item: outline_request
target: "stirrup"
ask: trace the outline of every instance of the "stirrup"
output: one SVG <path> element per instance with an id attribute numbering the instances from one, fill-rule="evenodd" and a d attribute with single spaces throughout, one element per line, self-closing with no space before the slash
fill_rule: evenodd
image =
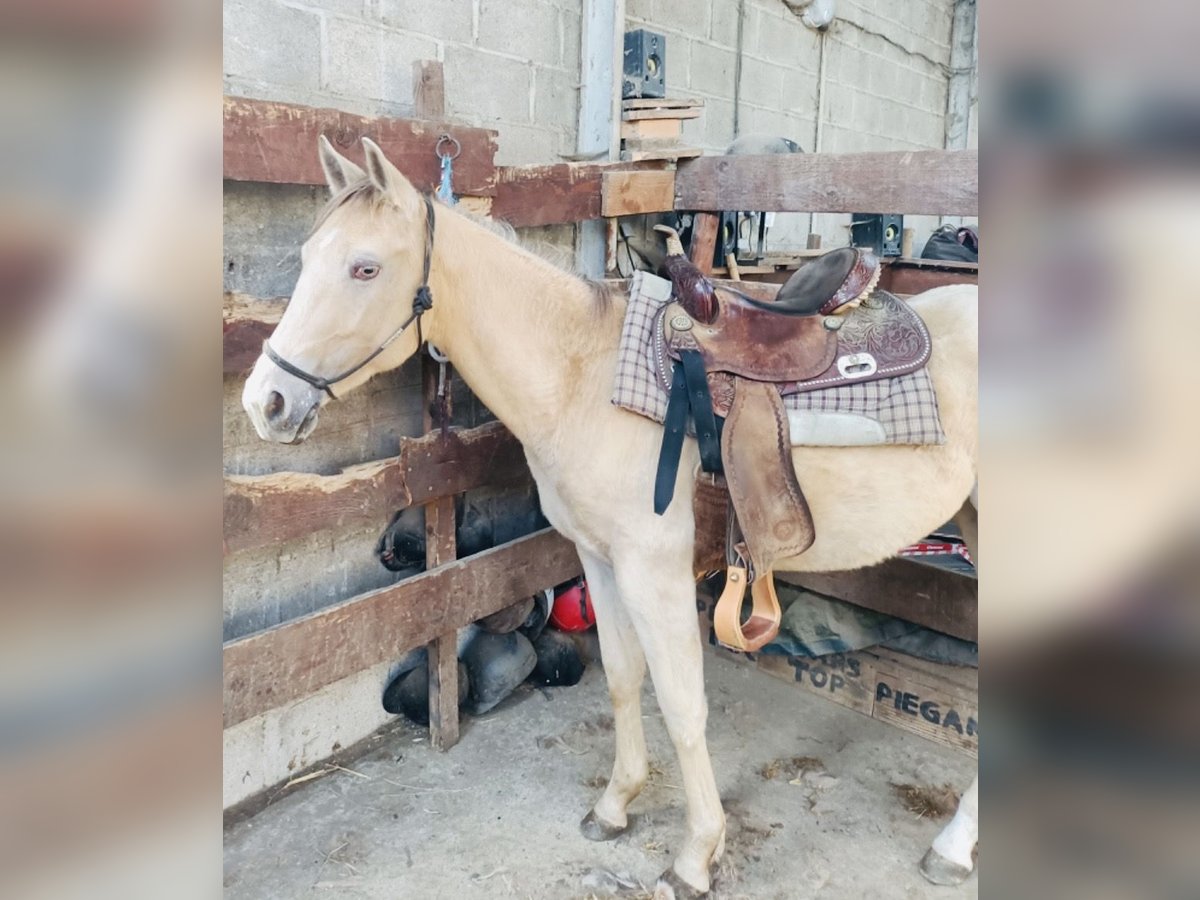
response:
<path id="1" fill-rule="evenodd" d="M 725 587 L 716 604 L 713 621 L 716 638 L 724 647 L 743 652 L 754 652 L 772 640 L 778 633 L 782 616 L 771 572 L 761 573 L 751 584 L 752 610 L 745 623 L 741 621 L 741 611 L 747 585 L 747 570 L 744 566 L 730 565 L 727 570 Z"/>

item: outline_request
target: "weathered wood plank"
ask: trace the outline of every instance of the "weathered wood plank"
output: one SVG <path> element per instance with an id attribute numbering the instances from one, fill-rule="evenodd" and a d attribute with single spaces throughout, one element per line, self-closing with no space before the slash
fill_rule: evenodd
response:
<path id="1" fill-rule="evenodd" d="M 310 694 L 334 682 L 400 655 L 539 591 L 577 576 L 582 570 L 573 545 L 555 531 L 547 529 L 299 618 L 226 644 L 223 651 L 224 727 L 229 727 L 248 718 Z"/>
<path id="2" fill-rule="evenodd" d="M 227 374 L 238 374 L 246 372 L 260 355 L 263 341 L 268 338 L 280 320 L 287 302 L 287 298 L 261 299 L 241 294 L 226 292 L 223 298 L 223 372 Z"/>
<path id="3" fill-rule="evenodd" d="M 666 163 L 656 162 L 637 164 L 627 162 L 599 163 L 566 163 L 538 166 L 507 167 L 499 170 L 491 215 L 516 227 L 531 227 L 554 224 L 565 224 L 602 217 L 603 176 L 607 172 L 636 172 L 659 171 L 665 168 Z"/>
<path id="4" fill-rule="evenodd" d="M 695 98 L 633 98 L 622 100 L 621 105 L 622 110 L 637 110 L 661 108 L 666 109 L 675 109 L 695 107 L 702 107 L 706 104 L 704 100 Z"/>
<path id="5" fill-rule="evenodd" d="M 676 181 L 676 209 L 718 211 L 737 209 L 830 213 L 889 212 L 913 214 L 977 216 L 978 212 L 977 151 L 924 150 L 849 154 L 803 154 L 705 157 L 680 163 Z"/>
<path id="6" fill-rule="evenodd" d="M 457 630 L 452 630 L 433 639 L 427 649 L 429 723 L 431 744 L 436 750 L 445 751 L 457 743 L 459 735 L 457 643 Z M 453 496 L 446 496 L 425 505 L 426 567 L 433 569 L 455 559 L 457 555 L 455 502 Z M 450 420 L 452 410 L 449 384 L 445 382 L 443 399 L 438 400 L 440 365 L 427 354 L 422 357 L 423 424 L 427 433 L 438 429 L 440 437 Z M 451 376 L 448 363 L 444 373 L 447 380 Z"/>
<path id="7" fill-rule="evenodd" d="M 449 133 L 461 143 L 462 150 L 454 165 L 456 192 L 486 197 L 495 194 L 497 135 L 495 131 L 446 122 L 359 116 L 337 110 L 233 97 L 224 98 L 224 177 L 231 180 L 314 185 L 326 184 L 317 153 L 317 139 L 324 133 L 339 151 L 360 164 L 363 158 L 360 139 L 366 135 L 378 143 L 392 162 L 421 190 L 432 190 L 438 183 L 441 165 L 434 151 L 439 135 Z"/>
<path id="8" fill-rule="evenodd" d="M 850 572 L 826 573 L 776 573 L 779 580 L 910 621 L 965 640 L 978 641 L 977 614 L 978 586 L 974 578 L 908 559 L 894 558 L 878 565 Z"/>
<path id="9" fill-rule="evenodd" d="M 334 476 L 287 472 L 258 476 L 226 476 L 224 492 L 224 540 L 227 553 L 294 539 L 320 529 L 376 521 L 381 525 L 397 509 L 449 496 L 484 485 L 525 484 L 530 478 L 521 445 L 501 423 L 495 422 L 469 429 L 452 429 L 445 440 L 437 433 L 417 438 L 403 438 L 396 458 L 350 467 Z"/>
<path id="10" fill-rule="evenodd" d="M 414 111 L 417 118 L 428 120 L 442 120 L 445 114 L 444 64 L 435 60 L 415 60 L 413 64 L 413 79 Z"/>
<path id="11" fill-rule="evenodd" d="M 628 122 L 647 120 L 657 120 L 670 119 L 681 120 L 698 118 L 702 112 L 701 107 L 663 107 L 625 110 L 622 114 L 622 120 Z"/>
<path id="12" fill-rule="evenodd" d="M 602 174 L 602 190 L 601 215 L 611 217 L 668 211 L 673 209 L 675 172 L 671 171 L 617 172 L 609 171 Z"/>
<path id="13" fill-rule="evenodd" d="M 957 284 L 978 284 L 978 267 L 973 265 L 948 267 L 918 264 L 914 261 L 884 261 L 883 269 L 880 279 L 880 287 L 899 295 L 910 296 L 933 288 Z"/>
<path id="14" fill-rule="evenodd" d="M 720 216 L 710 213 L 698 213 L 694 218 L 692 235 L 689 250 L 689 260 L 704 273 L 712 273 L 713 263 L 717 237 L 720 226 Z"/>

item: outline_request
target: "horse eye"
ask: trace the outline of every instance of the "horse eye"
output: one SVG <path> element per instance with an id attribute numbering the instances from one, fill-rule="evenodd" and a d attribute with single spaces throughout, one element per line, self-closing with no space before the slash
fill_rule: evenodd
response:
<path id="1" fill-rule="evenodd" d="M 359 280 L 370 280 L 374 278 L 379 274 L 380 266 L 376 264 L 364 263 L 356 263 L 352 268 L 352 278 Z"/>

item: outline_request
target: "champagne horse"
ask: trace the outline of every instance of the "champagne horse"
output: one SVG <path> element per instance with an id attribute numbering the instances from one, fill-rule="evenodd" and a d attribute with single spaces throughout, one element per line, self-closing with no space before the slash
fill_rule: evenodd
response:
<path id="1" fill-rule="evenodd" d="M 547 519 L 577 547 L 595 606 L 602 656 L 614 713 L 616 747 L 611 780 L 581 825 L 587 838 L 611 839 L 628 827 L 627 807 L 647 782 L 648 762 L 641 721 L 640 689 L 647 666 L 681 769 L 688 811 L 685 842 L 658 883 L 657 897 L 707 893 L 711 867 L 724 850 L 725 820 L 706 744 L 706 705 L 693 581 L 692 473 L 699 459 L 693 440 L 686 444 L 674 500 L 664 516 L 654 515 L 651 501 L 662 426 L 610 403 L 625 302 L 597 285 L 561 270 L 463 214 L 425 199 L 370 140 L 364 140 L 366 171 L 340 155 L 322 138 L 319 151 L 333 197 L 302 250 L 303 267 L 290 304 L 245 384 L 242 402 L 261 438 L 285 443 L 300 442 L 314 430 L 322 405 L 411 358 L 426 339 L 447 354 L 468 385 L 522 444 Z M 957 285 L 928 291 L 910 300 L 928 325 L 934 345 L 930 366 L 946 440 L 942 445 L 793 449 L 793 462 L 809 503 L 818 536 L 807 552 L 776 567 L 794 571 L 850 570 L 878 563 L 954 517 L 974 545 L 977 448 L 977 288 Z M 977 786 L 973 783 L 921 864 L 926 876 L 943 883 L 969 875 L 977 832 Z"/>

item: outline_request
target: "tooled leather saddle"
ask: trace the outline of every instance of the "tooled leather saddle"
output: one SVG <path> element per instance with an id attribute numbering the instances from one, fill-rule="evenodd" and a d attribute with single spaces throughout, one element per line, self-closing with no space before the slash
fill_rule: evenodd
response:
<path id="1" fill-rule="evenodd" d="M 716 307 L 690 308 L 678 290 L 654 318 L 655 357 L 662 378 L 670 371 L 669 397 L 654 493 L 654 512 L 663 514 L 672 500 L 685 435 L 692 430 L 698 442 L 701 469 L 727 490 L 729 499 L 726 585 L 713 616 L 717 638 L 736 650 L 755 651 L 775 637 L 782 617 L 771 572 L 777 561 L 804 553 L 816 539 L 815 527 L 792 461 L 789 423 L 782 397 L 790 394 L 908 374 L 926 364 L 932 348 L 928 332 L 917 314 L 894 295 L 874 289 L 879 277 L 878 259 L 859 248 L 843 248 L 827 253 L 797 271 L 770 302 L 759 301 L 727 288 L 716 288 Z M 744 622 L 741 613 L 746 588 L 750 587 L 754 607 Z"/>

